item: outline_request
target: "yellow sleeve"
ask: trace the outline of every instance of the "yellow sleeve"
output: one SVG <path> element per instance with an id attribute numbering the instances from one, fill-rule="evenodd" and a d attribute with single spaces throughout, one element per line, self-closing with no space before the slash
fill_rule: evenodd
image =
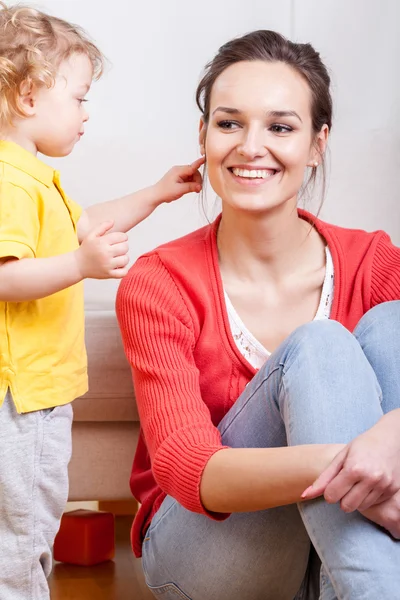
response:
<path id="1" fill-rule="evenodd" d="M 23 258 L 34 258 L 36 255 L 36 251 L 40 230 L 40 225 L 38 211 L 35 200 L 22 188 L 2 179 L 0 182 L 0 258 L 8 257 Z"/>

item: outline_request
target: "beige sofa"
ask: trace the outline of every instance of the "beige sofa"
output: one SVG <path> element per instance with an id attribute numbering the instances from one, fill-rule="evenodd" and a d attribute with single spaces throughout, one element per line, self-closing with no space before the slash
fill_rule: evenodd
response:
<path id="1" fill-rule="evenodd" d="M 73 452 L 69 470 L 70 480 L 69 501 L 98 500 L 124 500 L 132 498 L 129 487 L 129 480 L 133 457 L 137 443 L 139 428 L 138 416 L 135 402 L 130 368 L 124 354 L 118 326 L 114 311 L 88 311 L 86 315 L 86 340 L 89 370 L 89 393 L 74 402 L 73 445 Z"/>

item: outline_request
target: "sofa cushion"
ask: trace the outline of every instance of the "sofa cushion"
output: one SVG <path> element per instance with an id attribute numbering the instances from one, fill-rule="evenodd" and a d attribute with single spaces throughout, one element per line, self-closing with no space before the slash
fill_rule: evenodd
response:
<path id="1" fill-rule="evenodd" d="M 86 344 L 88 357 L 89 391 L 84 396 L 73 403 L 75 421 L 104 421 L 108 422 L 127 421 L 139 421 L 132 382 L 131 370 L 124 353 L 118 325 L 114 311 L 99 311 L 91 310 L 86 312 Z"/>
<path id="2" fill-rule="evenodd" d="M 83 422 L 74 422 L 72 431 L 73 437 L 73 449 L 72 456 L 69 466 L 69 477 L 70 481 L 69 496 L 69 501 L 98 500 L 119 500 L 132 499 L 129 483 L 133 459 L 137 444 L 139 432 L 139 423 L 133 422 L 106 423 L 102 422 L 87 423 Z"/>

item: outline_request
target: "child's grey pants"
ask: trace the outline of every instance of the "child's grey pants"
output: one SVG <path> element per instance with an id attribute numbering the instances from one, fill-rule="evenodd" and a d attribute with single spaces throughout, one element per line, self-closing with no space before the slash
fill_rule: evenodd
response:
<path id="1" fill-rule="evenodd" d="M 24 414 L 17 413 L 10 394 L 8 393 L 0 409 L 0 600 L 49 600 L 47 580 L 51 570 L 53 543 L 68 496 L 68 465 L 71 453 L 72 404 Z"/>

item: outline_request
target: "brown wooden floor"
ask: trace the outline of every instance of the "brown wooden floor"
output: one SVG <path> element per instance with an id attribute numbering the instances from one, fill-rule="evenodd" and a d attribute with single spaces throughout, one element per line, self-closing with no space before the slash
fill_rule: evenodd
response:
<path id="1" fill-rule="evenodd" d="M 131 550 L 129 536 L 132 517 L 116 517 L 116 555 L 114 560 L 92 567 L 80 567 L 56 562 L 49 582 L 52 600 L 154 600 L 154 596 L 149 592 L 145 584 L 140 561 L 134 557 Z"/>

